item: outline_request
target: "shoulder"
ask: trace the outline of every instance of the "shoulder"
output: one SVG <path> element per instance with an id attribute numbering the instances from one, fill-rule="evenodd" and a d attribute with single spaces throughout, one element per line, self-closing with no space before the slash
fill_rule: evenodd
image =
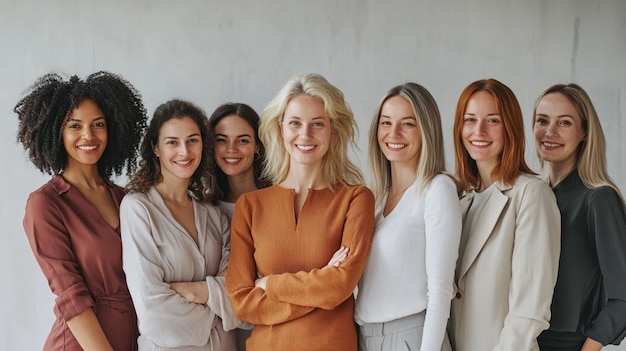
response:
<path id="1" fill-rule="evenodd" d="M 30 193 L 27 202 L 27 207 L 33 207 L 43 206 L 48 207 L 54 204 L 58 204 L 63 201 L 61 197 L 64 194 L 68 192 L 71 187 L 71 185 L 64 180 L 61 176 L 54 176 L 54 177 L 34 191 Z"/>
<path id="2" fill-rule="evenodd" d="M 448 191 L 452 190 L 456 193 L 457 190 L 455 181 L 449 175 L 440 173 L 434 176 L 431 180 L 426 189 L 427 192 L 436 191 Z"/>
<path id="3" fill-rule="evenodd" d="M 510 190 L 512 194 L 523 195 L 529 194 L 544 195 L 554 196 L 552 190 L 546 182 L 542 180 L 537 176 L 525 173 L 521 173 L 517 178 L 512 186 Z"/>
<path id="4" fill-rule="evenodd" d="M 123 198 L 121 203 L 120 208 L 130 208 L 145 207 L 152 203 L 150 199 L 146 193 L 136 192 L 127 193 Z"/>

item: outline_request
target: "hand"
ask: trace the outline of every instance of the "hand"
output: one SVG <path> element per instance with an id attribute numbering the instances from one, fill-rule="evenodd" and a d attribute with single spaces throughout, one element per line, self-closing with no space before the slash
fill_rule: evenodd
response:
<path id="1" fill-rule="evenodd" d="M 267 276 L 266 276 L 255 280 L 255 287 L 260 288 L 265 291 L 266 289 L 267 280 Z"/>
<path id="2" fill-rule="evenodd" d="M 340 249 L 336 251 L 326 266 L 339 267 L 339 266 L 347 257 L 349 250 L 349 248 L 345 247 L 341 247 Z"/>
<path id="3" fill-rule="evenodd" d="M 199 281 L 195 282 L 175 282 L 170 284 L 170 289 L 174 290 L 177 293 L 182 297 L 189 302 L 200 304 L 205 304 L 208 302 L 209 294 L 208 287 L 206 281 Z"/>
<path id="4" fill-rule="evenodd" d="M 592 339 L 588 337 L 582 347 L 581 351 L 598 351 L 602 349 L 603 345 L 595 340 Z"/>

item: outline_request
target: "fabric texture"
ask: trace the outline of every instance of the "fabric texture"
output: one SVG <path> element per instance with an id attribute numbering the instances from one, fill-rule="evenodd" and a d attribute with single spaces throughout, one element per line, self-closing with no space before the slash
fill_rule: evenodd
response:
<path id="1" fill-rule="evenodd" d="M 450 306 L 454 293 L 454 275 L 461 232 L 461 212 L 456 187 L 452 179 L 445 175 L 441 174 L 434 177 L 422 194 L 418 193 L 418 182 L 411 185 L 405 192 L 394 209 L 385 217 L 382 212 L 386 201 L 381 202 L 376 211 L 376 227 L 367 264 L 359 284 L 355 310 L 355 320 L 359 325 L 388 322 L 426 311 L 426 319 L 423 326 L 423 334 L 420 345 L 412 345 L 427 350 L 439 350 L 444 340 L 447 323 L 450 313 Z"/>
<path id="2" fill-rule="evenodd" d="M 462 240 L 456 274 L 458 290 L 452 305 L 450 336 L 454 351 L 475 351 L 496 350 L 500 351 L 525 350 L 538 350 L 537 337 L 541 331 L 548 328 L 550 317 L 550 304 L 556 279 L 560 247 L 560 216 L 553 192 L 545 183 L 534 176 L 522 174 L 516 180 L 514 185 L 508 186 L 497 183 L 480 213 L 472 221 L 472 227 L 463 227 Z M 461 207 L 464 219 L 472 203 L 473 193 L 469 193 L 461 199 Z"/>
<path id="3" fill-rule="evenodd" d="M 122 247 L 119 228 L 111 228 L 100 215 L 96 208 L 74 187 L 61 176 L 55 176 L 49 182 L 30 194 L 26 206 L 23 226 L 36 259 L 53 292 L 56 296 L 54 310 L 56 318 L 43 348 L 44 351 L 78 351 L 82 349 L 67 326 L 66 322 L 87 309 L 92 308 L 107 338 L 115 350 L 137 350 L 137 323 L 134 307 L 126 283 L 125 275 L 122 269 Z M 124 195 L 123 189 L 111 183 L 106 183 L 116 205 L 120 204 Z"/>
<path id="4" fill-rule="evenodd" d="M 354 306 L 353 293 L 364 267 L 370 247 L 374 226 L 374 198 L 370 190 L 363 186 L 338 186 L 319 190 L 310 189 L 297 219 L 295 215 L 295 191 L 275 185 L 267 188 L 243 194 L 236 203 L 232 224 L 232 245 L 231 260 L 227 277 L 227 287 L 234 309 L 240 319 L 257 325 L 247 343 L 247 350 L 357 350 L 356 328 L 353 320 Z M 348 258 L 338 267 L 326 267 L 327 262 L 342 245 L 349 248 Z M 262 275 L 268 277 L 266 290 L 255 288 L 255 280 Z"/>
<path id="5" fill-rule="evenodd" d="M 235 334 L 229 331 L 243 324 L 234 317 L 225 289 L 225 277 L 215 275 L 227 267 L 230 253 L 230 235 L 227 217 L 215 206 L 194 201 L 193 205 L 198 238 L 198 246 L 187 232 L 174 218 L 156 189 L 152 186 L 147 193 L 131 193 L 124 198 L 121 205 L 121 222 L 124 266 L 130 291 L 137 311 L 140 333 L 139 350 L 183 350 L 187 351 L 206 350 L 235 350 Z M 205 304 L 190 303 L 168 286 L 173 282 L 188 282 L 206 280 L 209 292 L 209 301 Z"/>
<path id="6" fill-rule="evenodd" d="M 588 336 L 604 345 L 621 343 L 626 334 L 626 217 L 617 193 L 610 187 L 592 189 L 586 188 L 576 169 L 553 188 L 561 212 L 562 234 L 560 264 L 551 308 L 552 314 L 550 329 L 541 334 L 539 341 L 541 346 L 559 346 L 584 341 Z"/>

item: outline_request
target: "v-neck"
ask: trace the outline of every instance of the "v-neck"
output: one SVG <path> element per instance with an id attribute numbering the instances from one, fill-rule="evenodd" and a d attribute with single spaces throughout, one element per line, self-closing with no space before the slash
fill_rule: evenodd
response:
<path id="1" fill-rule="evenodd" d="M 154 186 L 150 188 L 149 193 L 150 198 L 154 201 L 156 206 L 171 223 L 173 223 L 176 228 L 182 232 L 187 239 L 191 241 L 196 248 L 201 252 L 204 251 L 201 249 L 204 238 L 204 234 L 200 229 L 198 225 L 198 213 L 199 209 L 196 201 L 192 200 L 192 203 L 194 215 L 194 224 L 196 228 L 198 235 L 198 242 L 197 245 L 193 238 L 183 226 L 177 221 L 172 213 L 165 203 L 163 198 Z"/>

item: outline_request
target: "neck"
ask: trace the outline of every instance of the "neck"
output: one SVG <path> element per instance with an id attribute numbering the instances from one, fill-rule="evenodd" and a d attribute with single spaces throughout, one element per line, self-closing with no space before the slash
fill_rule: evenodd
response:
<path id="1" fill-rule="evenodd" d="M 298 166 L 296 167 L 292 164 L 285 180 L 279 184 L 283 187 L 295 189 L 296 193 L 304 193 L 308 191 L 308 189 L 323 189 L 329 186 L 325 181 L 321 174 L 321 169 L 318 165 L 312 166 Z"/>
<path id="2" fill-rule="evenodd" d="M 105 181 L 99 173 L 96 165 L 84 166 L 73 166 L 68 164 L 64 169 L 61 175 L 66 181 L 75 186 L 79 186 L 83 188 L 95 189 L 105 184 Z"/>
<path id="3" fill-rule="evenodd" d="M 389 186 L 389 194 L 399 194 L 405 191 L 415 180 L 417 176 L 416 165 L 400 164 L 392 161 L 391 166 L 391 182 Z"/>
<path id="4" fill-rule="evenodd" d="M 549 184 L 552 188 L 557 185 L 573 171 L 576 167 L 576 160 L 573 162 L 547 162 L 548 166 L 548 172 Z"/>
<path id="5" fill-rule="evenodd" d="M 496 165 L 491 165 L 477 162 L 478 174 L 479 181 L 480 183 L 478 189 L 475 190 L 478 192 L 482 192 L 490 186 L 495 182 L 495 178 L 492 176 L 492 172 Z"/>
<path id="6" fill-rule="evenodd" d="M 225 199 L 229 202 L 236 202 L 240 195 L 250 191 L 256 190 L 258 189 L 255 181 L 253 169 L 251 167 L 249 172 L 243 174 L 234 176 L 227 176 L 227 179 L 230 192 L 231 193 L 227 194 Z"/>
<path id="7" fill-rule="evenodd" d="M 161 196 L 163 198 L 168 201 L 181 203 L 188 202 L 190 198 L 188 192 L 189 183 L 189 179 L 169 179 L 164 177 L 163 181 L 154 185 L 154 186 Z"/>

